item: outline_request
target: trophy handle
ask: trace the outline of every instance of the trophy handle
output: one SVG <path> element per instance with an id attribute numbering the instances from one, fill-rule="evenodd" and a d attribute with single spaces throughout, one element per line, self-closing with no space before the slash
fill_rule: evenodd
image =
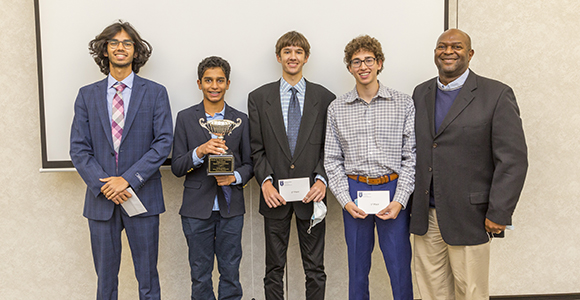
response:
<path id="1" fill-rule="evenodd" d="M 199 122 L 199 123 L 201 127 L 206 129 L 206 130 L 210 131 L 208 127 L 207 129 L 206 123 L 207 124 L 202 117 L 201 119 L 200 117 Z"/>
<path id="2" fill-rule="evenodd" d="M 234 126 L 230 131 L 228 134 L 229 136 L 233 130 L 238 127 L 242 124 L 242 121 L 239 117 L 238 119 L 237 117 L 236 122 Z"/>

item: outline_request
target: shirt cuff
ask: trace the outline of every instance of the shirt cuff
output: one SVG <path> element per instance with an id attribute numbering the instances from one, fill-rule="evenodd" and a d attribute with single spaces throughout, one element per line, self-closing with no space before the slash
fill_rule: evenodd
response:
<path id="1" fill-rule="evenodd" d="M 204 163 L 204 160 L 205 156 L 204 156 L 201 158 L 198 157 L 196 153 L 197 153 L 198 146 L 193 150 L 192 157 L 192 161 L 195 167 L 197 167 Z"/>
<path id="2" fill-rule="evenodd" d="M 238 171 L 234 171 L 234 175 L 236 179 L 236 181 L 230 185 L 238 185 L 242 183 L 242 179 L 241 176 Z"/>
<path id="3" fill-rule="evenodd" d="M 352 200 L 348 191 L 346 192 L 340 193 L 339 195 L 335 195 L 337 200 L 343 209 L 344 209 L 345 205 L 353 201 L 353 198 Z"/>
<path id="4" fill-rule="evenodd" d="M 410 194 L 400 191 L 397 189 L 393 198 L 393 201 L 399 202 L 402 206 L 403 211 L 405 209 L 406 209 L 410 195 Z"/>
<path id="5" fill-rule="evenodd" d="M 327 181 L 324 178 L 324 177 L 318 174 L 317 174 L 315 178 L 315 179 L 320 180 L 321 180 L 326 187 L 328 187 Z"/>
<path id="6" fill-rule="evenodd" d="M 262 180 L 261 186 L 268 180 L 272 181 L 272 185 L 273 183 L 273 177 L 271 176 L 266 177 L 263 181 Z"/>

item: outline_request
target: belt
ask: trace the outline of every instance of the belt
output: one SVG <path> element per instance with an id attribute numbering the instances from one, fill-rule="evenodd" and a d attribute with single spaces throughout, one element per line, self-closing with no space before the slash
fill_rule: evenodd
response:
<path id="1" fill-rule="evenodd" d="M 371 185 L 378 185 L 382 184 L 387 183 L 396 179 L 399 177 L 397 173 L 392 173 L 376 178 L 372 178 L 364 176 L 356 175 L 346 175 L 350 178 L 356 181 L 362 182 Z"/>

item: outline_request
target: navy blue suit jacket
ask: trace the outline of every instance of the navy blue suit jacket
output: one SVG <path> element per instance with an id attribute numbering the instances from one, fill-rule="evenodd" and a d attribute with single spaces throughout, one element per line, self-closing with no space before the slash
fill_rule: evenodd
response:
<path id="1" fill-rule="evenodd" d="M 107 78 L 81 88 L 75 102 L 70 142 L 70 157 L 76 169 L 87 185 L 83 216 L 95 220 L 110 220 L 116 204 L 106 198 L 100 191 L 104 183 L 98 179 L 113 176 L 122 176 L 129 184 L 143 203 L 148 212 L 139 216 L 157 215 L 165 211 L 159 168 L 170 153 L 172 141 L 172 118 L 167 91 L 163 86 L 135 75 L 131 98 L 125 119 L 125 123 L 118 158 L 118 173 L 116 170 L 115 155 L 112 138 L 111 123 L 107 106 Z"/>
<path id="2" fill-rule="evenodd" d="M 210 133 L 198 123 L 200 118 L 207 122 L 203 102 L 178 112 L 176 124 L 174 146 L 172 160 L 172 172 L 178 177 L 185 176 L 182 208 L 179 210 L 182 216 L 201 219 L 208 219 L 211 215 L 215 197 L 219 187 L 214 177 L 207 175 L 208 160 L 204 158 L 204 163 L 197 167 L 193 165 L 192 155 L 194 150 L 211 139 Z M 226 145 L 234 156 L 235 164 L 235 170 L 241 175 L 242 183 L 238 185 L 231 185 L 232 194 L 229 212 L 224 197 L 218 193 L 218 201 L 221 216 L 225 218 L 241 215 L 245 213 L 243 186 L 254 176 L 251 155 L 249 124 L 247 115 L 225 104 L 224 119 L 235 121 L 239 118 L 243 121 L 239 127 L 234 129 L 231 134 L 225 136 Z"/>

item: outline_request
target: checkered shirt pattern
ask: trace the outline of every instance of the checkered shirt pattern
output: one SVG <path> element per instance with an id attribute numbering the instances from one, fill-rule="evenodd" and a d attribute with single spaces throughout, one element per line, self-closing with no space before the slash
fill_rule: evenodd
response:
<path id="1" fill-rule="evenodd" d="M 376 95 L 369 104 L 359 98 L 356 88 L 333 101 L 328 108 L 324 165 L 328 176 L 330 189 L 343 207 L 352 200 L 349 194 L 348 175 L 360 175 L 374 178 L 395 172 L 399 177 L 394 199 L 405 207 L 414 188 L 414 181 L 416 158 L 415 149 L 416 145 L 414 128 L 415 110 L 412 98 L 408 95 L 386 87 L 379 82 L 380 87 Z"/>
<path id="2" fill-rule="evenodd" d="M 122 97 L 122 92 L 126 86 L 125 84 L 118 82 L 113 86 L 116 90 L 116 93 L 113 98 L 112 107 L 112 137 L 114 146 L 116 162 L 118 166 L 118 154 L 122 137 L 123 130 L 125 121 L 124 118 L 124 105 Z"/>

